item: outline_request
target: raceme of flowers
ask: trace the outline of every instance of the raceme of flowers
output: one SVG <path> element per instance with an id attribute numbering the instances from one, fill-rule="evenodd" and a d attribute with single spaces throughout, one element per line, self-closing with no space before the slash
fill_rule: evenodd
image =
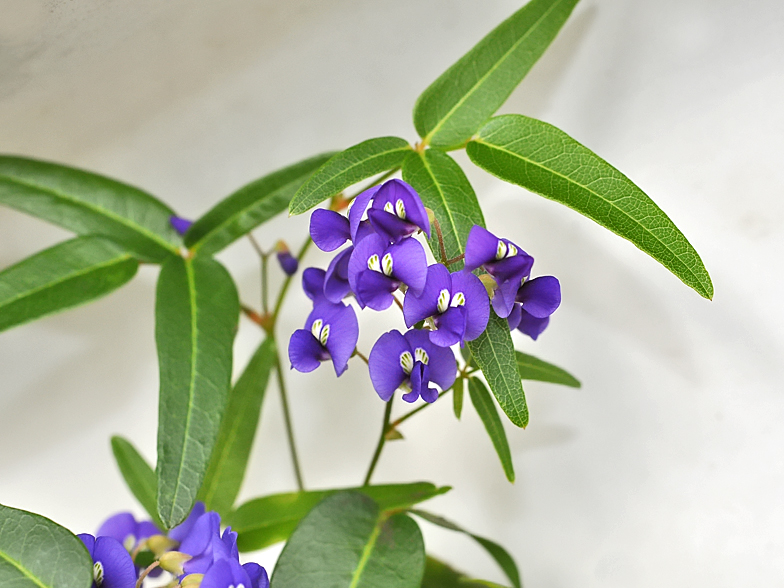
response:
<path id="1" fill-rule="evenodd" d="M 228 527 L 221 533 L 220 516 L 215 511 L 205 512 L 204 504 L 198 501 L 187 519 L 165 535 L 152 521 L 137 522 L 131 513 L 124 512 L 111 517 L 101 525 L 95 536 L 88 534 L 77 535 L 85 545 L 93 560 L 93 588 L 133 588 L 146 577 L 160 574 L 163 569 L 178 577 L 174 583 L 186 588 L 270 588 L 266 570 L 258 564 L 251 562 L 240 565 L 236 541 L 238 536 Z M 137 565 L 139 561 L 151 562 L 146 568 Z"/>
<path id="2" fill-rule="evenodd" d="M 323 361 L 331 360 L 338 376 L 344 373 L 357 345 L 359 329 L 355 308 L 344 301 L 353 297 L 360 309 L 384 310 L 396 303 L 400 305 L 408 332 L 390 331 L 378 338 L 367 359 L 372 385 L 381 399 L 387 401 L 400 389 L 406 402 L 437 400 L 440 390 L 449 390 L 457 376 L 457 362 L 451 346 L 478 338 L 487 327 L 491 304 L 496 315 L 507 319 L 509 326 L 537 340 L 561 301 L 560 284 L 554 276 L 529 277 L 535 260 L 520 247 L 476 225 L 471 229 L 466 244 L 463 270 L 451 272 L 445 263 L 428 264 L 424 246 L 413 236 L 420 232 L 431 237 L 431 217 L 415 190 L 403 180 L 393 179 L 360 193 L 351 204 L 347 216 L 333 210 L 316 209 L 310 218 L 310 234 L 317 247 L 326 252 L 339 250 L 326 269 L 308 268 L 303 271 L 302 286 L 314 306 L 302 329 L 293 332 L 288 346 L 292 368 L 302 372 L 314 371 Z M 475 271 L 481 268 L 487 273 L 478 278 Z"/>

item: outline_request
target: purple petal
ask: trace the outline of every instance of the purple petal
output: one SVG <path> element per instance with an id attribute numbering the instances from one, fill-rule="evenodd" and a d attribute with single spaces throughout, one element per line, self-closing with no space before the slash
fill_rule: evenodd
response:
<path id="1" fill-rule="evenodd" d="M 83 534 L 78 534 L 77 537 L 84 543 L 87 550 L 91 557 L 93 553 L 96 539 L 93 535 L 85 533 Z"/>
<path id="2" fill-rule="evenodd" d="M 525 311 L 537 318 L 545 318 L 551 315 L 558 307 L 561 301 L 561 294 L 560 285 L 558 279 L 552 276 L 540 276 L 524 283 L 517 292 L 516 301 L 522 303 Z"/>
<path id="3" fill-rule="evenodd" d="M 549 324 L 550 318 L 538 318 L 533 316 L 524 309 L 521 309 L 521 317 L 517 329 L 521 332 L 529 336 L 534 340 L 536 340 Z"/>
<path id="4" fill-rule="evenodd" d="M 435 319 L 436 330 L 430 332 L 429 338 L 432 343 L 440 347 L 447 347 L 463 341 L 467 318 L 466 307 L 450 307 L 443 313 L 436 316 Z"/>
<path id="5" fill-rule="evenodd" d="M 134 516 L 129 512 L 121 512 L 111 517 L 103 522 L 96 533 L 96 537 L 105 536 L 112 537 L 124 545 L 127 549 L 132 550 L 138 541 L 137 532 L 137 522 Z M 126 544 L 126 540 L 131 536 L 130 545 L 130 549 Z"/>
<path id="6" fill-rule="evenodd" d="M 359 223 L 357 231 L 352 240 L 355 244 L 371 234 L 375 234 L 375 231 L 372 226 L 369 220 L 364 220 Z"/>
<path id="7" fill-rule="evenodd" d="M 446 290 L 451 292 L 452 280 L 446 267 L 440 264 L 433 264 L 427 268 L 427 275 L 425 285 L 420 295 L 416 296 L 412 290 L 407 292 L 404 301 L 404 317 L 406 326 L 410 328 L 418 322 L 436 314 L 438 310 L 438 298 L 441 291 Z"/>
<path id="8" fill-rule="evenodd" d="M 529 255 L 522 252 L 518 255 L 492 262 L 488 262 L 484 264 L 485 269 L 500 283 L 507 282 L 513 282 L 516 288 L 520 285 L 523 279 L 527 278 L 530 274 L 534 259 Z"/>
<path id="9" fill-rule="evenodd" d="M 394 299 L 392 292 L 398 289 L 400 283 L 379 272 L 371 270 L 366 270 L 359 273 L 356 285 L 355 293 L 357 300 L 363 308 L 366 306 L 374 310 L 379 311 L 387 309 L 393 303 Z"/>
<path id="10" fill-rule="evenodd" d="M 451 288 L 452 296 L 459 292 L 464 294 L 467 321 L 463 338 L 466 342 L 477 338 L 485 329 L 489 320 L 490 308 L 490 303 L 486 288 L 478 277 L 468 271 L 460 271 L 451 274 L 452 287 Z"/>
<path id="11" fill-rule="evenodd" d="M 137 579 L 136 570 L 130 555 L 120 542 L 112 537 L 105 536 L 96 538 L 92 554 L 94 563 L 100 562 L 103 569 L 103 581 L 100 588 L 134 588 Z"/>
<path id="12" fill-rule="evenodd" d="M 287 251 L 277 252 L 276 255 L 278 261 L 281 267 L 286 275 L 290 276 L 294 275 L 297 271 L 299 263 L 296 257 L 294 257 L 291 253 Z"/>
<path id="13" fill-rule="evenodd" d="M 401 366 L 400 357 L 403 352 L 407 351 L 414 355 L 405 337 L 398 330 L 392 330 L 382 335 L 375 343 L 370 353 L 368 364 L 370 378 L 374 388 L 381 399 L 387 401 L 391 398 L 395 391 L 408 376 Z"/>
<path id="14" fill-rule="evenodd" d="M 428 271 L 426 254 L 420 242 L 414 239 L 407 239 L 399 243 L 388 247 L 386 251 L 392 256 L 393 263 L 392 276 L 404 282 L 415 295 L 420 295 L 425 287 Z"/>
<path id="15" fill-rule="evenodd" d="M 431 343 L 428 332 L 414 329 L 409 331 L 405 334 L 405 338 L 412 350 L 420 347 L 426 351 L 429 357 L 428 367 L 430 381 L 435 382 L 444 390 L 452 386 L 456 378 L 456 362 L 454 354 L 450 348 L 437 346 Z"/>
<path id="16" fill-rule="evenodd" d="M 212 565 L 206 572 L 200 584 L 201 588 L 227 588 L 234 586 L 242 585 L 246 588 L 253 586 L 252 581 L 247 572 L 235 559 L 220 559 L 215 561 Z"/>
<path id="17" fill-rule="evenodd" d="M 368 211 L 368 218 L 374 230 L 388 243 L 396 243 L 403 239 L 411 236 L 418 230 L 417 226 L 383 210 L 372 208 Z"/>
<path id="18" fill-rule="evenodd" d="M 205 512 L 205 506 L 203 502 L 199 501 L 194 504 L 193 509 L 184 522 L 169 531 L 168 536 L 176 541 L 181 542 L 189 535 L 196 522 Z"/>
<path id="19" fill-rule="evenodd" d="M 322 360 L 325 350 L 317 340 L 310 330 L 301 329 L 294 332 L 290 338 L 288 350 L 291 368 L 304 373 L 311 372 L 317 368 Z"/>
<path id="20" fill-rule="evenodd" d="M 384 210 L 385 205 L 389 203 L 394 211 L 398 200 L 402 201 L 405 211 L 405 220 L 423 230 L 429 239 L 430 236 L 430 223 L 424 206 L 418 194 L 409 184 L 402 180 L 398 179 L 393 179 L 384 183 L 374 199 L 372 207 L 378 210 Z"/>
<path id="21" fill-rule="evenodd" d="M 302 287 L 308 297 L 315 302 L 316 301 L 324 297 L 325 271 L 321 269 L 313 267 L 304 269 L 302 276 Z"/>
<path id="22" fill-rule="evenodd" d="M 267 573 L 264 567 L 254 562 L 249 562 L 242 565 L 242 567 L 249 576 L 251 583 L 251 588 L 269 588 L 269 581 Z"/>
<path id="23" fill-rule="evenodd" d="M 330 326 L 330 330 L 326 345 L 332 359 L 336 375 L 340 376 L 347 368 L 347 364 L 356 347 L 359 330 L 357 317 L 352 307 L 341 304 L 331 305 L 332 309 L 324 314 L 323 323 Z"/>
<path id="24" fill-rule="evenodd" d="M 323 251 L 332 251 L 343 245 L 351 237 L 349 221 L 346 217 L 335 211 L 323 209 L 316 209 L 312 214 L 310 220 L 310 235 L 317 247 Z"/>
<path id="25" fill-rule="evenodd" d="M 506 281 L 498 284 L 492 302 L 493 308 L 498 316 L 504 318 L 508 317 L 511 312 L 515 302 L 515 297 L 518 289 L 517 282 Z"/>
<path id="26" fill-rule="evenodd" d="M 181 543 L 178 550 L 195 557 L 206 550 L 214 536 L 219 536 L 220 526 L 220 517 L 215 511 L 210 511 L 205 513 L 196 520 L 190 532 Z"/>
<path id="27" fill-rule="evenodd" d="M 354 250 L 350 257 L 348 265 L 348 278 L 351 291 L 357 294 L 357 278 L 359 273 L 368 270 L 368 259 L 373 255 L 377 255 L 381 260 L 385 251 L 386 245 L 381 237 L 376 234 L 371 234 L 359 242 L 355 242 Z M 360 305 L 364 306 L 361 300 Z"/>
<path id="28" fill-rule="evenodd" d="M 498 249 L 498 238 L 484 228 L 478 225 L 474 225 L 471 229 L 467 238 L 464 261 L 466 271 L 472 271 L 486 263 L 494 260 Z"/>
<path id="29" fill-rule="evenodd" d="M 174 230 L 181 235 L 185 235 L 185 234 L 193 223 L 194 222 L 177 216 L 170 216 L 170 223 Z"/>
<path id="30" fill-rule="evenodd" d="M 349 261 L 354 249 L 354 246 L 349 246 L 336 255 L 330 263 L 327 269 L 323 288 L 324 294 L 329 301 L 333 303 L 340 303 L 343 298 L 351 292 L 348 280 L 348 267 Z"/>
<path id="31" fill-rule="evenodd" d="M 522 310 L 522 305 L 516 302 L 513 306 L 512 310 L 507 319 L 509 325 L 510 331 L 516 329 L 520 322 Z"/>
<path id="32" fill-rule="evenodd" d="M 439 393 L 436 388 L 429 385 L 430 379 L 430 371 L 429 366 L 424 366 L 423 372 L 423 378 L 426 382 L 428 384 L 421 387 L 420 391 L 420 395 L 423 400 L 428 403 L 433 403 L 438 399 Z"/>
<path id="33" fill-rule="evenodd" d="M 363 192 L 354 199 L 350 205 L 348 216 L 350 227 L 350 235 L 352 240 L 355 244 L 358 242 L 357 235 L 362 218 L 370 202 L 381 187 L 382 186 L 374 186 Z"/>
<path id="34" fill-rule="evenodd" d="M 420 362 L 416 362 L 410 375 L 410 379 L 411 391 L 401 396 L 401 397 L 405 402 L 412 403 L 416 401 L 421 396 L 423 389 L 427 389 L 428 381 L 425 372 L 428 367 Z"/>

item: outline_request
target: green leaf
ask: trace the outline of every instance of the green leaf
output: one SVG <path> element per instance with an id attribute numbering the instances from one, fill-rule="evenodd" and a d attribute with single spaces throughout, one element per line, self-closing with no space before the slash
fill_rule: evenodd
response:
<path id="1" fill-rule="evenodd" d="M 81 235 L 90 234 L 102 235 L 122 245 L 145 260 L 160 262 L 176 252 L 183 241 L 169 223 L 173 211 L 152 196 L 136 188 L 96 174 L 61 165 L 18 157 L 0 156 L 0 204 L 5 205 L 48 221 Z"/>
<path id="2" fill-rule="evenodd" d="M 711 299 L 714 293 L 711 279 L 698 254 L 665 213 L 628 178 L 588 149 L 552 125 L 520 115 L 504 115 L 493 119 L 479 131 L 478 138 L 467 145 L 467 153 L 474 163 L 500 178 L 570 207 L 626 239 L 658 261 L 703 297 Z"/>
<path id="3" fill-rule="evenodd" d="M 424 544 L 418 525 L 405 514 L 386 515 L 373 500 L 358 492 L 342 492 L 323 499 L 301 522 L 282 551 L 271 579 L 271 588 L 420 588 L 425 564 Z"/>
<path id="4" fill-rule="evenodd" d="M 126 251 L 114 244 L 99 237 L 80 237 L 61 243 L 34 255 L 0 272 L 0 331 L 52 313 L 83 304 L 109 293 L 129 281 L 135 275 L 139 263 Z"/>
<path id="5" fill-rule="evenodd" d="M 416 129 L 425 142 L 438 147 L 455 147 L 463 144 L 496 112 L 550 44 L 570 14 L 578 0 L 532 0 L 493 30 L 426 89 L 418 99 L 414 108 L 414 122 Z"/>
<path id="6" fill-rule="evenodd" d="M 425 573 L 420 588 L 505 588 L 497 584 L 486 581 L 473 579 L 462 573 L 457 571 L 445 563 L 428 555 L 426 559 Z"/>
<path id="7" fill-rule="evenodd" d="M 157 479 L 154 471 L 144 458 L 128 440 L 114 435 L 111 439 L 111 445 L 114 456 L 121 473 L 128 487 L 139 502 L 143 506 L 158 527 L 162 529 L 162 524 L 158 515 L 157 506 Z"/>
<path id="8" fill-rule="evenodd" d="M 463 377 L 460 382 L 453 386 L 453 409 L 455 415 L 458 420 L 461 418 L 464 396 L 467 383 Z"/>
<path id="9" fill-rule="evenodd" d="M 431 523 L 447 529 L 462 533 L 472 538 L 485 549 L 501 568 L 514 587 L 515 588 L 521 588 L 521 581 L 519 571 L 516 564 L 510 554 L 501 546 L 490 540 L 471 533 L 452 522 L 444 518 L 425 511 L 411 509 L 409 512 Z"/>
<path id="10" fill-rule="evenodd" d="M 208 510 L 216 510 L 222 517 L 229 513 L 240 490 L 260 416 L 262 406 L 271 370 L 275 363 L 276 353 L 275 341 L 271 338 L 266 338 L 258 348 L 230 393 L 218 436 L 204 481 L 197 498 L 205 503 Z"/>
<path id="11" fill-rule="evenodd" d="M 582 387 L 580 381 L 561 368 L 532 356 L 516 351 L 517 366 L 522 380 L 533 380 L 559 384 L 576 388 Z"/>
<path id="12" fill-rule="evenodd" d="M 529 418 L 528 410 L 520 376 L 517 369 L 515 352 L 507 320 L 499 317 L 491 311 L 487 328 L 477 339 L 465 343 L 472 355 L 472 360 L 483 372 L 490 388 L 503 411 L 516 426 L 523 427 L 527 426 Z"/>
<path id="13" fill-rule="evenodd" d="M 0 505 L 0 588 L 89 588 L 93 580 L 93 563 L 83 543 L 65 528 L 42 516 L 24 511 Z"/>
<path id="14" fill-rule="evenodd" d="M 162 266 L 158 282 L 156 300 L 156 339 L 160 370 L 160 380 L 157 475 L 158 479 L 158 512 L 165 527 L 170 528 L 184 520 L 192 508 L 203 480 L 218 433 L 230 386 L 232 363 L 232 345 L 238 321 L 239 305 L 236 288 L 228 272 L 215 260 L 197 257 L 190 259 L 173 257 Z"/>
<path id="15" fill-rule="evenodd" d="M 419 194 L 425 206 L 433 210 L 442 232 L 447 259 L 453 259 L 462 255 L 469 232 L 474 225 L 484 226 L 484 219 L 476 196 L 462 169 L 449 155 L 436 150 L 427 149 L 423 153 L 411 152 L 404 161 L 402 171 L 403 179 L 411 185 Z M 435 227 L 431 227 L 430 247 L 436 259 L 440 258 L 439 245 Z M 460 270 L 464 264 L 461 260 L 449 266 L 452 271 Z"/>
<path id="16" fill-rule="evenodd" d="M 185 244 L 194 251 L 198 251 L 203 255 L 216 253 L 255 228 L 285 210 L 295 193 L 312 174 L 316 170 L 332 157 L 334 153 L 321 154 L 271 173 L 241 188 L 220 202 L 193 224 L 185 236 Z"/>
<path id="17" fill-rule="evenodd" d="M 401 165 L 406 154 L 410 152 L 411 148 L 407 141 L 396 137 L 379 137 L 362 142 L 335 155 L 313 174 L 307 182 L 300 188 L 291 201 L 289 208 L 291 215 L 301 214 L 324 200 L 337 194 L 346 188 L 374 175 L 394 169 Z"/>
<path id="18" fill-rule="evenodd" d="M 503 426 L 489 392 L 482 381 L 476 378 L 469 378 L 468 387 L 471 400 L 481 419 L 499 457 L 506 476 L 510 482 L 514 482 L 515 476 L 511 453 Z"/>
<path id="19" fill-rule="evenodd" d="M 238 546 L 241 551 L 254 551 L 288 539 L 300 520 L 317 504 L 326 497 L 345 490 L 352 490 L 360 492 L 374 500 L 383 511 L 405 508 L 447 492 L 449 487 L 437 487 L 429 483 L 411 483 L 409 484 L 379 485 L 345 489 L 299 492 L 272 495 L 254 499 L 242 505 L 225 519 L 226 524 L 231 525 L 233 530 L 238 533 Z"/>

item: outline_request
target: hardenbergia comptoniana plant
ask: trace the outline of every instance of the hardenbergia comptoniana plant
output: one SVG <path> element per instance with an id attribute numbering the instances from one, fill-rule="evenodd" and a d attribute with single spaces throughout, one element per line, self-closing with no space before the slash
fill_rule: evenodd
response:
<path id="1" fill-rule="evenodd" d="M 508 481 L 515 481 L 514 465 L 501 418 L 523 429 L 530 419 L 522 382 L 530 379 L 579 388 L 579 381 L 561 368 L 515 349 L 514 342 L 539 338 L 563 301 L 558 278 L 540 274 L 523 235 L 502 233 L 486 224 L 475 191 L 451 152 L 463 149 L 472 163 L 503 180 L 567 206 L 632 242 L 705 298 L 713 297 L 711 280 L 695 250 L 667 216 L 627 177 L 559 129 L 521 114 L 493 116 L 553 40 L 576 4 L 576 0 L 532 0 L 491 32 L 427 88 L 413 106 L 417 141 L 390 136 L 372 138 L 339 152 L 319 154 L 264 176 L 223 199 L 196 221 L 184 218 L 150 194 L 115 180 L 57 164 L 13 156 L 0 156 L 0 203 L 73 231 L 77 236 L 0 271 L 0 331 L 90 301 L 127 284 L 142 263 L 161 265 L 156 292 L 155 329 L 160 375 L 157 458 L 154 470 L 128 440 L 115 436 L 110 442 L 122 476 L 151 519 L 140 521 L 128 512 L 111 515 L 94 534 L 76 535 L 40 515 L 0 505 L 0 587 L 129 588 L 150 584 L 189 588 L 343 588 L 432 588 L 494 586 L 427 555 L 419 525 L 422 521 L 464 534 L 489 552 L 514 588 L 521 587 L 521 576 L 510 551 L 418 506 L 450 489 L 430 482 L 371 483 L 387 441 L 402 439 L 401 424 L 450 396 L 458 419 L 466 394 L 483 422 Z M 382 428 L 360 486 L 319 490 L 305 489 L 294 438 L 285 380 L 317 369 L 323 378 L 341 377 L 350 367 L 367 373 L 365 394 L 377 396 Z M 268 383 L 274 373 L 281 395 L 282 413 L 297 489 L 237 503 Z M 240 297 L 231 274 L 214 256 L 245 236 L 250 239 L 260 259 L 261 301 L 256 308 Z M 292 216 L 310 212 L 309 232 L 297 243 L 290 235 L 263 251 L 251 233 L 287 209 Z M 264 331 L 265 338 L 236 381 L 232 382 L 232 348 L 242 312 Z M 296 331 L 282 333 L 277 322 L 288 292 L 300 286 L 312 303 Z M 368 350 L 357 348 L 363 315 L 389 313 L 398 326 L 380 335 Z M 253 562 L 240 563 L 240 554 L 282 542 L 286 542 L 273 571 Z M 326 267 L 306 267 L 310 244 L 334 255 Z M 271 293 L 270 272 L 284 276 L 280 290 Z"/>

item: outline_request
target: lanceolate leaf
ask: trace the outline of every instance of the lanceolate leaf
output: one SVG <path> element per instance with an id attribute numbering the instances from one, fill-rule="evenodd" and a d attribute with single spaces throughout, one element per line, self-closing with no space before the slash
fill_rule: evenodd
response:
<path id="1" fill-rule="evenodd" d="M 79 237 L 54 246 L 36 254 L 0 272 L 0 331 L 36 318 L 82 304 L 109 293 L 129 281 L 135 275 L 139 264 L 129 253 L 118 246 L 99 237 Z"/>
<path id="2" fill-rule="evenodd" d="M 466 379 L 462 378 L 462 379 L 453 386 L 453 410 L 456 418 L 459 420 L 461 417 L 465 391 L 467 384 Z"/>
<path id="3" fill-rule="evenodd" d="M 238 320 L 239 306 L 236 289 L 229 273 L 215 260 L 197 257 L 190 259 L 173 257 L 163 265 L 158 282 L 156 304 L 156 339 L 160 369 L 160 382 L 157 473 L 158 481 L 158 512 L 165 527 L 170 528 L 182 521 L 191 510 L 202 482 L 217 437 L 229 390 L 232 364 L 232 344 Z"/>
<path id="4" fill-rule="evenodd" d="M 452 147 L 465 143 L 504 102 L 547 48 L 570 14 L 578 0 L 532 0 L 491 32 L 428 87 L 418 99 L 414 109 L 414 124 L 419 134 L 433 146 Z"/>
<path id="5" fill-rule="evenodd" d="M 490 388 L 504 412 L 515 426 L 527 427 L 529 415 L 521 380 L 517 367 L 515 353 L 507 320 L 499 317 L 492 311 L 490 317 L 486 331 L 476 339 L 466 343 L 472 355 L 472 360 L 483 372 Z"/>
<path id="6" fill-rule="evenodd" d="M 233 530 L 238 533 L 238 546 L 241 551 L 251 551 L 263 548 L 278 542 L 287 540 L 299 522 L 317 504 L 326 497 L 342 491 L 340 488 L 332 490 L 299 492 L 271 495 L 252 500 L 242 505 L 226 519 L 226 524 L 231 525 Z M 429 483 L 411 483 L 409 484 L 379 485 L 346 489 L 360 492 L 374 500 L 382 511 L 405 508 L 447 492 L 450 487 L 437 487 Z"/>
<path id="7" fill-rule="evenodd" d="M 66 529 L 42 516 L 0 505 L 0 587 L 7 588 L 90 588 L 93 578 L 93 563 L 83 543 Z"/>
<path id="8" fill-rule="evenodd" d="M 417 152 L 409 153 L 403 163 L 403 179 L 410 184 L 419 194 L 425 206 L 433 211 L 442 231 L 445 251 L 448 259 L 454 259 L 463 254 L 466 241 L 471 228 L 476 224 L 484 226 L 484 219 L 476 196 L 462 169 L 450 156 L 439 151 L 428 149 L 421 153 Z M 435 229 L 431 227 L 430 247 L 437 260 L 440 256 L 438 239 Z M 463 268 L 464 262 L 460 261 L 450 265 L 450 270 L 455 271 Z"/>
<path id="9" fill-rule="evenodd" d="M 499 457 L 507 479 L 512 483 L 515 478 L 514 469 L 510 450 L 504 429 L 490 394 L 482 381 L 476 378 L 469 378 L 468 383 L 470 398 L 482 421 Z"/>
<path id="10" fill-rule="evenodd" d="M 333 157 L 314 173 L 310 178 L 296 193 L 289 206 L 290 214 L 301 214 L 328 198 L 339 193 L 346 188 L 374 175 L 397 168 L 401 165 L 405 156 L 411 149 L 407 141 L 396 137 L 381 137 L 368 140 L 349 148 Z"/>
<path id="11" fill-rule="evenodd" d="M 409 512 L 434 524 L 450 530 L 462 533 L 472 538 L 484 548 L 499 565 L 515 588 L 521 588 L 521 581 L 519 571 L 512 557 L 503 547 L 492 541 L 477 535 L 472 534 L 454 523 L 434 514 L 424 511 L 411 509 Z M 481 584 L 490 585 L 494 585 L 476 581 Z"/>
<path id="12" fill-rule="evenodd" d="M 112 436 L 111 441 L 112 451 L 121 473 L 129 489 L 159 527 L 162 527 L 157 510 L 157 479 L 155 473 L 151 467 L 130 442 L 120 436 Z"/>
<path id="13" fill-rule="evenodd" d="M 204 481 L 197 498 L 205 503 L 208 510 L 215 510 L 223 516 L 229 513 L 239 492 L 252 446 L 271 369 L 275 364 L 276 348 L 273 338 L 267 338 L 259 347 L 230 393 L 218 436 Z"/>
<path id="14" fill-rule="evenodd" d="M 253 229 L 286 209 L 294 195 L 312 173 L 332 157 L 335 153 L 327 153 L 316 156 L 274 172 L 243 187 L 220 202 L 191 226 L 185 237 L 185 245 L 202 254 L 214 254 L 227 246 Z"/>
<path id="15" fill-rule="evenodd" d="M 129 249 L 145 260 L 162 261 L 178 250 L 182 240 L 170 224 L 170 217 L 174 214 L 166 205 L 139 189 L 99 175 L 56 164 L 18 157 L 0 156 L 0 203 L 48 221 L 80 234 L 96 234 L 105 236 Z"/>
<path id="16" fill-rule="evenodd" d="M 424 544 L 421 533 L 416 523 L 405 514 L 386 515 L 373 500 L 357 492 L 341 492 L 324 499 L 304 518 L 282 551 L 271 579 L 271 588 L 420 588 L 425 562 Z"/>
<path id="17" fill-rule="evenodd" d="M 711 280 L 698 254 L 665 213 L 628 178 L 588 149 L 552 125 L 520 115 L 504 115 L 493 119 L 480 130 L 478 137 L 467 146 L 467 153 L 474 163 L 502 179 L 568 206 L 630 241 L 658 261 L 701 295 L 709 299 L 714 295 Z"/>
<path id="18" fill-rule="evenodd" d="M 522 380 L 533 380 L 565 385 L 576 388 L 581 387 L 581 383 L 574 377 L 563 369 L 532 356 L 516 351 L 517 366 Z"/>
<path id="19" fill-rule="evenodd" d="M 426 560 L 426 564 L 424 576 L 422 581 L 421 588 L 502 588 L 504 587 L 494 583 L 486 581 L 473 579 L 466 575 L 457 571 L 443 562 L 432 557 L 428 556 Z"/>

